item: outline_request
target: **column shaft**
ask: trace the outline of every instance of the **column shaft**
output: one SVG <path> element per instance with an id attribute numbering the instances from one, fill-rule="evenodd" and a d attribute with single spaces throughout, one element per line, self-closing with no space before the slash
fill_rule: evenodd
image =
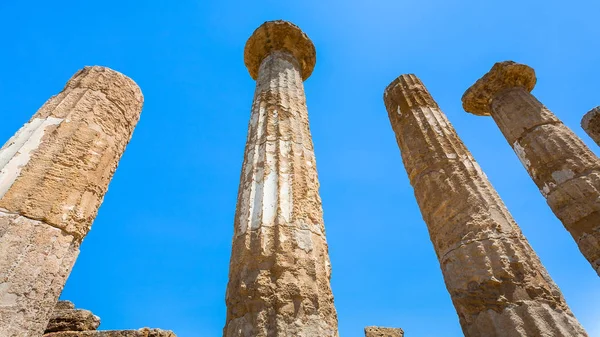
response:
<path id="1" fill-rule="evenodd" d="M 337 320 L 330 284 L 330 265 L 323 221 L 315 159 L 308 121 L 302 78 L 298 62 L 291 54 L 274 50 L 262 62 L 259 69 L 238 196 L 228 290 L 226 298 L 228 309 L 224 336 L 337 336 Z"/>
<path id="2" fill-rule="evenodd" d="M 552 280 L 494 189 L 445 116 L 419 79 L 413 75 L 402 75 L 388 87 L 384 99 L 408 175 L 440 263 L 446 285 L 458 314 L 465 336 L 471 337 L 546 336 L 588 336 L 571 312 L 558 288 Z"/>
<path id="3" fill-rule="evenodd" d="M 0 335 L 8 337 L 34 337 L 41 336 L 48 322 L 50 313 L 58 298 L 78 254 L 81 241 L 88 232 L 126 145 L 129 141 L 140 114 L 143 98 L 136 83 L 121 74 L 103 67 L 86 67 L 71 78 L 63 91 L 49 100 L 0 150 L 0 257 L 0 318 Z"/>

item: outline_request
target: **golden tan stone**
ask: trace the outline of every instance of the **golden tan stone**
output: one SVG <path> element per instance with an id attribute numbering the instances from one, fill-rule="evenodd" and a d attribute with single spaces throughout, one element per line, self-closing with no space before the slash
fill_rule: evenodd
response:
<path id="1" fill-rule="evenodd" d="M 550 277 L 491 184 L 423 84 L 415 75 L 402 75 L 390 84 L 384 93 L 384 100 L 406 170 L 441 266 L 445 282 L 459 317 L 464 334 L 468 337 L 565 336 L 588 336 L 568 307 L 559 289 Z"/>
<path id="2" fill-rule="evenodd" d="M 94 331 L 68 331 L 48 333 L 43 335 L 43 337 L 177 337 L 172 331 L 156 329 L 143 328 L 138 330 L 116 330 Z"/>
<path id="3" fill-rule="evenodd" d="M 260 61 L 240 183 L 236 212 L 229 281 L 226 298 L 227 315 L 224 337 L 338 336 L 336 315 L 330 283 L 330 265 L 324 227 L 315 158 L 309 128 L 303 81 L 308 76 L 297 57 L 314 46 L 297 27 L 285 22 L 265 22 L 247 42 L 245 58 L 251 75 L 256 62 Z"/>
<path id="4" fill-rule="evenodd" d="M 489 112 L 555 214 L 559 218 L 575 240 L 583 254 L 595 270 L 600 276 L 600 159 L 593 154 L 585 144 L 548 109 L 529 92 L 533 89 L 533 85 L 522 85 L 522 83 L 535 84 L 535 75 L 532 68 L 512 62 L 504 62 L 495 64 L 490 72 L 468 89 L 463 97 L 463 105 L 466 111 L 479 115 L 485 110 Z M 512 72 L 498 71 L 507 67 L 521 70 Z M 483 96 L 488 97 L 486 106 L 479 98 Z"/>
<path id="5" fill-rule="evenodd" d="M 142 108 L 143 98 L 137 85 L 130 79 L 111 69 L 96 66 L 83 68 L 69 80 L 63 91 L 46 102 L 31 119 L 0 150 L 0 256 L 7 257 L 0 260 L 0 337 L 40 336 L 48 323 L 49 315 L 55 304 L 78 254 L 80 242 L 88 232 L 126 145 L 130 139 Z"/>

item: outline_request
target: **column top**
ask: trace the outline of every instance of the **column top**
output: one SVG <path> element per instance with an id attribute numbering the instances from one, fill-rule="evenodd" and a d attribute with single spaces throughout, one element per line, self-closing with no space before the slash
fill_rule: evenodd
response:
<path id="1" fill-rule="evenodd" d="M 586 113 L 583 117 L 581 121 L 581 127 L 585 130 L 587 131 L 589 129 L 590 125 L 589 125 L 592 120 L 597 118 L 600 114 L 600 106 L 597 106 Z"/>
<path id="2" fill-rule="evenodd" d="M 307 35 L 297 26 L 287 21 L 279 20 L 267 21 L 257 28 L 248 40 L 245 46 L 244 55 L 244 61 L 252 79 L 257 79 L 260 65 L 263 60 L 270 52 L 280 50 L 289 52 L 296 58 L 300 65 L 302 78 L 305 80 L 311 75 L 316 62 L 316 53 L 314 45 Z"/>
<path id="3" fill-rule="evenodd" d="M 487 73 L 468 89 L 466 91 L 462 97 L 462 101 L 464 110 L 470 113 L 481 116 L 489 116 L 491 113 L 490 103 L 496 94 L 505 89 L 515 87 L 521 87 L 530 92 L 534 87 L 536 83 L 536 78 L 534 69 L 526 65 L 517 63 L 512 61 L 496 62 L 488 73 Z"/>
<path id="4" fill-rule="evenodd" d="M 401 110 L 422 107 L 438 107 L 437 104 L 421 80 L 414 74 L 403 74 L 398 77 L 387 86 L 384 92 L 384 102 L 388 111 L 395 110 L 398 106 Z"/>

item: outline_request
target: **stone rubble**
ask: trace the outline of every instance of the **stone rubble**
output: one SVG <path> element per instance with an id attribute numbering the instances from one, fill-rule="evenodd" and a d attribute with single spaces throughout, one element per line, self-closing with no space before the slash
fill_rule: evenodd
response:
<path id="1" fill-rule="evenodd" d="M 535 87 L 536 79 L 534 70 L 526 65 L 507 61 L 494 64 L 492 69 L 467 90 L 463 96 L 462 100 L 465 111 L 481 116 L 492 116 L 501 131 L 546 200 L 551 209 L 569 232 L 596 273 L 600 276 L 600 160 L 585 144 L 530 92 Z"/>
<path id="2" fill-rule="evenodd" d="M 404 332 L 402 329 L 398 328 L 391 328 L 377 327 L 374 326 L 370 327 L 366 327 L 365 330 L 365 337 L 404 337 Z"/>
<path id="3" fill-rule="evenodd" d="M 94 315 L 89 310 L 76 309 L 72 302 L 68 301 L 58 301 L 52 313 L 50 321 L 44 333 L 43 337 L 177 337 L 172 331 L 144 328 L 137 330 L 114 330 L 98 331 L 96 330 L 100 324 L 100 318 Z"/>

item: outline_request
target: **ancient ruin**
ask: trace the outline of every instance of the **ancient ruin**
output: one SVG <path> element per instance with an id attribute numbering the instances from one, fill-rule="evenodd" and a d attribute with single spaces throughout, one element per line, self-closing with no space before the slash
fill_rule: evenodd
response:
<path id="1" fill-rule="evenodd" d="M 310 131 L 303 82 L 310 76 L 316 61 L 315 49 L 310 39 L 295 25 L 284 21 L 270 21 L 260 26 L 247 41 L 244 54 L 245 63 L 251 76 L 257 81 L 249 126 L 236 210 L 229 279 L 226 296 L 227 316 L 224 337 L 275 336 L 321 337 L 338 336 L 337 317 L 330 285 L 330 265 L 324 227 L 314 151 Z"/>
<path id="2" fill-rule="evenodd" d="M 7 337 L 40 336 L 43 332 L 79 251 L 79 245 L 88 232 L 119 161 L 139 118 L 143 102 L 141 91 L 133 81 L 120 73 L 104 67 L 86 67 L 71 78 L 62 92 L 48 100 L 37 112 L 0 150 L 0 256 L 0 332 L 0 336 Z"/>
<path id="3" fill-rule="evenodd" d="M 600 276 L 600 159 L 594 155 L 584 143 L 549 110 L 530 93 L 536 82 L 535 71 L 526 65 L 508 61 L 495 64 L 491 70 L 466 91 L 462 99 L 465 111 L 482 116 L 492 116 L 500 129 L 555 214 L 559 218 L 575 240 L 580 250 L 595 270 Z"/>
<path id="4" fill-rule="evenodd" d="M 376 327 L 372 326 L 374 327 L 366 327 L 364 333 L 365 331 L 365 337 L 404 337 L 404 332 L 402 329 L 398 328 L 392 328 Z"/>
<path id="5" fill-rule="evenodd" d="M 384 100 L 408 176 L 439 260 L 446 285 L 458 314 L 464 334 L 468 337 L 523 336 L 588 336 L 567 305 L 560 291 L 548 274 L 493 187 L 421 81 L 414 74 L 400 76 L 385 89 Z"/>
<path id="6" fill-rule="evenodd" d="M 593 139 L 596 144 L 600 146 L 600 106 L 594 108 L 584 115 L 581 122 L 581 126 L 588 135 Z"/>
<path id="7" fill-rule="evenodd" d="M 91 313 L 90 311 L 81 309 L 76 309 L 73 303 L 69 301 L 58 301 L 50 317 L 50 320 L 42 337 L 177 337 L 172 331 L 144 328 L 137 330 L 113 330 L 99 331 L 97 330 L 100 324 L 100 318 Z"/>

